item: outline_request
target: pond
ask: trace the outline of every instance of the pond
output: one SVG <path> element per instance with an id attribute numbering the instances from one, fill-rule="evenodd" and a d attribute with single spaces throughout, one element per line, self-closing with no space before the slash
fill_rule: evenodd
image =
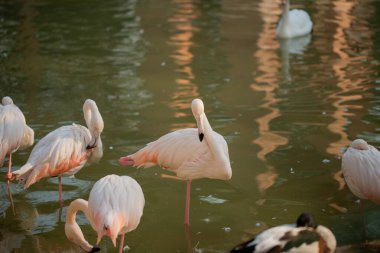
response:
<path id="1" fill-rule="evenodd" d="M 76 198 L 87 199 L 92 186 L 97 180 L 108 174 L 129 175 L 138 181 L 144 190 L 146 205 L 139 227 L 126 235 L 126 243 L 130 248 L 129 252 L 228 252 L 235 245 L 268 227 L 294 222 L 299 213 L 307 211 L 313 214 L 317 222 L 330 227 L 337 237 L 338 245 L 343 246 L 380 238 L 380 207 L 366 200 L 363 213 L 356 198 L 345 185 L 341 172 L 341 157 L 349 142 L 357 138 L 363 138 L 376 147 L 380 147 L 379 61 L 380 57 L 380 2 L 373 0 L 351 1 L 346 0 L 320 1 L 293 0 L 290 8 L 302 8 L 310 14 L 314 27 L 311 35 L 293 40 L 278 40 L 274 31 L 282 13 L 281 0 L 236 0 L 232 1 L 210 0 L 134 0 L 84 1 L 22 0 L 12 1 L 0 0 L 0 96 L 10 96 L 23 112 L 29 125 L 35 132 L 36 142 L 56 128 L 73 123 L 85 125 L 82 108 L 85 99 L 90 98 L 96 101 L 105 123 L 102 135 L 104 154 L 99 163 L 86 166 L 72 178 L 63 178 L 63 209 L 58 202 L 58 178 L 43 179 L 26 190 L 15 182 L 11 183 L 14 207 L 7 194 L 5 177 L 7 160 L 0 172 L 0 252 L 82 252 L 67 239 L 63 230 L 67 206 Z M 233 174 L 230 181 L 203 179 L 193 181 L 190 212 L 190 230 L 183 227 L 186 183 L 182 181 L 161 178 L 161 174 L 171 174 L 156 166 L 149 169 L 122 167 L 118 164 L 119 157 L 135 152 L 146 144 L 169 132 L 197 125 L 189 107 L 193 98 L 202 98 L 212 128 L 226 138 Z M 77 219 L 88 241 L 95 244 L 96 234 L 82 214 Z M 13 171 L 19 168 L 27 161 L 32 147 L 12 155 Z M 110 239 L 105 237 L 100 244 L 101 252 L 117 252 Z"/>

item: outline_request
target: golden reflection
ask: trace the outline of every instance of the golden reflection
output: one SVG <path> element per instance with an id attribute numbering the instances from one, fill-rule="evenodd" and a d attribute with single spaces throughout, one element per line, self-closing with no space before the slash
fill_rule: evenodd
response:
<path id="1" fill-rule="evenodd" d="M 333 103 L 334 110 L 332 114 L 334 121 L 328 125 L 328 129 L 333 133 L 339 136 L 339 139 L 330 143 L 326 150 L 327 153 L 338 157 L 342 156 L 342 150 L 349 145 L 350 141 L 346 129 L 349 122 L 348 117 L 356 115 L 348 111 L 354 109 L 360 109 L 364 106 L 358 105 L 354 105 L 352 101 L 359 101 L 364 97 L 358 93 L 350 95 L 349 92 L 356 90 L 366 90 L 362 85 L 366 80 L 357 76 L 352 80 L 352 74 L 363 60 L 367 59 L 368 55 L 348 54 L 354 51 L 349 44 L 350 40 L 350 31 L 353 27 L 356 17 L 352 15 L 353 11 L 358 8 L 359 1 L 338 0 L 333 2 L 333 9 L 336 13 L 335 18 L 335 22 L 337 26 L 334 32 L 332 47 L 333 52 L 340 58 L 333 61 L 332 68 L 334 74 L 337 78 L 337 86 L 339 90 L 328 97 Z M 342 177 L 342 173 L 339 169 L 333 176 L 338 183 L 338 190 L 344 189 L 345 182 Z M 369 38 L 364 38 L 369 35 L 365 33 L 366 26 L 361 25 L 360 29 L 362 33 L 361 38 L 355 41 L 363 40 L 364 44 L 372 43 Z M 372 45 L 366 45 L 366 48 L 372 48 Z M 362 69 L 361 74 L 369 70 Z"/>
<path id="2" fill-rule="evenodd" d="M 169 18 L 169 22 L 174 25 L 173 35 L 169 39 L 168 43 L 174 46 L 176 50 L 169 56 L 174 59 L 174 62 L 177 66 L 176 71 L 182 76 L 174 80 L 178 87 L 171 98 L 169 105 L 172 108 L 176 109 L 175 117 L 178 118 L 185 117 L 191 114 L 190 105 L 192 99 L 199 96 L 198 87 L 192 82 L 195 78 L 191 64 L 193 61 L 194 56 L 191 50 L 194 45 L 193 38 L 195 33 L 199 31 L 199 28 L 195 27 L 192 23 L 193 20 L 198 18 L 199 16 L 198 10 L 192 0 L 174 0 L 173 5 L 175 9 L 173 16 Z M 173 124 L 171 129 L 172 131 L 183 128 L 195 127 L 195 123 L 181 123 L 179 124 Z"/>
<path id="3" fill-rule="evenodd" d="M 264 18 L 263 19 L 264 24 L 257 43 L 258 49 L 254 56 L 256 57 L 258 64 L 258 69 L 261 74 L 255 78 L 255 83 L 250 86 L 255 91 L 265 92 L 264 102 L 260 107 L 270 111 L 270 112 L 256 120 L 259 126 L 259 137 L 252 142 L 256 144 L 262 149 L 257 153 L 257 157 L 266 165 L 268 169 L 267 171 L 256 176 L 256 178 L 260 192 L 263 192 L 273 185 L 278 175 L 274 167 L 268 163 L 266 156 L 280 146 L 288 144 L 288 139 L 275 132 L 270 130 L 270 122 L 281 115 L 281 111 L 273 106 L 278 102 L 275 91 L 278 89 L 279 82 L 278 78 L 281 65 L 281 61 L 278 56 L 277 51 L 280 47 L 275 35 L 275 25 L 279 21 L 280 5 L 280 1 L 275 2 L 268 0 L 263 0 L 259 5 L 259 11 Z"/>
<path id="4" fill-rule="evenodd" d="M 335 120 L 330 125 L 329 123 L 328 128 L 331 132 L 339 135 L 339 140 L 334 142 L 330 143 L 326 151 L 330 154 L 340 156 L 342 148 L 347 146 L 350 143 L 346 132 L 344 128 L 348 123 L 347 117 L 351 115 L 348 112 L 348 101 L 360 100 L 363 96 L 359 95 L 351 95 L 353 96 L 344 95 L 344 93 L 348 91 L 353 87 L 357 86 L 362 80 L 358 80 L 354 81 L 349 79 L 346 74 L 347 66 L 350 62 L 350 56 L 345 51 L 348 47 L 347 39 L 344 32 L 350 27 L 354 17 L 349 14 L 357 3 L 353 2 L 347 2 L 346 0 L 333 2 L 336 19 L 337 27 L 333 39 L 333 52 L 337 54 L 340 59 L 336 61 L 332 66 L 333 71 L 338 79 L 337 85 L 340 90 L 329 97 L 334 103 L 335 110 L 332 115 Z"/>

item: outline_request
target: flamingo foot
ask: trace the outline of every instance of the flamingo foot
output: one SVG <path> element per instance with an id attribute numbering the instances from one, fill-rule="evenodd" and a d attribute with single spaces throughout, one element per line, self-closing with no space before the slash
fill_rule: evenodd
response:
<path id="1" fill-rule="evenodd" d="M 5 179 L 8 181 L 6 182 L 11 181 L 13 180 L 17 177 L 11 173 L 7 173 L 5 177 Z"/>
<path id="2" fill-rule="evenodd" d="M 123 166 L 133 166 L 134 164 L 134 160 L 128 156 L 124 156 L 126 157 L 120 157 L 119 160 L 119 164 Z"/>

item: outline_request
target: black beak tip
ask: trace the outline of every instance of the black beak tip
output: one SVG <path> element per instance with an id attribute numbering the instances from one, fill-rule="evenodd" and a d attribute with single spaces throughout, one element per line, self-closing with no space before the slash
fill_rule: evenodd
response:
<path id="1" fill-rule="evenodd" d="M 100 249 L 99 247 L 93 247 L 89 253 L 97 252 L 101 250 Z"/>
<path id="2" fill-rule="evenodd" d="M 204 135 L 205 134 L 201 133 L 200 132 L 199 137 L 200 142 L 202 142 L 204 137 Z"/>

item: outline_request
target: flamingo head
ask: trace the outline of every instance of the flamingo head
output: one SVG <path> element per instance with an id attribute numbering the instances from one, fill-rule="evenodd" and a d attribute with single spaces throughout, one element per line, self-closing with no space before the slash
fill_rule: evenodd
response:
<path id="1" fill-rule="evenodd" d="M 121 221 L 121 219 L 119 219 L 117 215 L 111 214 L 109 214 L 104 221 L 103 229 L 100 231 L 98 231 L 98 233 L 97 244 L 98 244 L 103 236 L 109 236 L 114 246 L 116 247 L 116 240 L 121 229 L 123 225 Z"/>
<path id="2" fill-rule="evenodd" d="M 205 132 L 204 125 L 204 116 L 205 118 L 204 109 L 204 105 L 201 99 L 194 99 L 192 102 L 191 109 L 192 107 L 192 112 L 197 122 L 199 139 L 202 143 L 204 136 L 204 130 Z"/>
<path id="3" fill-rule="evenodd" d="M 361 139 L 357 139 L 352 142 L 351 141 L 350 147 L 360 150 L 368 150 L 369 148 L 368 144 L 365 140 Z"/>
<path id="4" fill-rule="evenodd" d="M 2 98 L 2 104 L 4 105 L 8 105 L 13 104 L 13 100 L 8 96 L 6 96 Z"/>
<path id="5" fill-rule="evenodd" d="M 67 238 L 72 242 L 77 245 L 83 250 L 86 252 L 95 252 L 100 251 L 100 248 L 92 246 L 86 241 L 80 228 L 78 224 L 76 223 L 66 223 L 65 226 L 65 233 Z"/>

